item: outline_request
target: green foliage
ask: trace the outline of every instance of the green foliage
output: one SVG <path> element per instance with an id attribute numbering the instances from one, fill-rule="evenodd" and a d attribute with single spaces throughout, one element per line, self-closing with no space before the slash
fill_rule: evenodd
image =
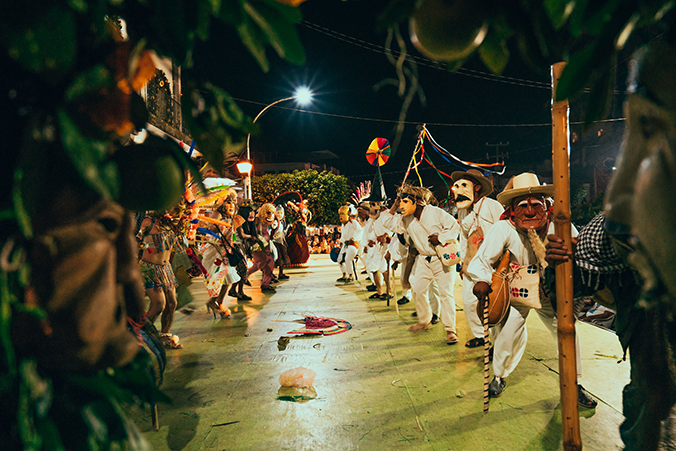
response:
<path id="1" fill-rule="evenodd" d="M 571 221 L 579 230 L 603 210 L 603 201 L 604 195 L 600 194 L 590 201 L 586 201 L 587 192 L 584 187 L 580 187 L 571 200 Z"/>
<path id="2" fill-rule="evenodd" d="M 54 184 L 69 183 L 78 195 L 78 202 L 95 202 L 104 197 L 138 210 L 165 208 L 179 199 L 184 170 L 197 176 L 197 168 L 172 141 L 153 139 L 132 149 L 126 148 L 130 132 L 143 126 L 149 114 L 136 92 L 144 78 L 134 79 L 148 48 L 182 66 L 183 82 L 182 115 L 197 146 L 214 168 L 220 169 L 226 154 L 242 150 L 247 134 L 256 131 L 255 126 L 223 89 L 191 70 L 194 46 L 209 39 L 210 26 L 219 21 L 235 29 L 242 41 L 222 43 L 222 48 L 244 44 L 264 72 L 269 70 L 267 50 L 271 48 L 280 57 L 294 64 L 302 64 L 306 57 L 295 27 L 301 20 L 299 9 L 270 0 L 25 0 L 4 8 L 0 20 L 0 62 L 3 68 L 0 89 L 4 94 L 2 129 L 5 136 L 12 136 L 12 148 L 0 166 L 0 248 L 11 250 L 0 274 L 0 419 L 0 440 L 6 449 L 145 449 L 149 448 L 125 414 L 126 404 L 167 401 L 145 373 L 149 363 L 141 355 L 127 367 L 90 374 L 59 374 L 41 369 L 38 358 L 17 354 L 9 332 L 18 312 L 45 319 L 44 310 L 25 302 L 25 290 L 30 284 L 29 251 L 33 246 L 35 224 L 45 205 L 66 201 L 54 198 Z M 120 43 L 118 17 L 124 20 L 130 40 Z M 139 165 L 154 170 L 154 177 L 139 175 Z M 149 196 L 148 180 L 154 180 L 155 194 Z"/>
<path id="3" fill-rule="evenodd" d="M 568 63 L 562 74 L 557 87 L 556 97 L 561 100 L 573 98 L 589 87 L 590 95 L 585 112 L 585 124 L 605 118 L 610 108 L 616 64 L 619 54 L 638 29 L 651 29 L 654 37 L 673 26 L 674 14 L 669 14 L 676 4 L 671 0 L 607 0 L 601 1 L 579 0 L 547 0 L 526 2 L 521 0 L 490 0 L 480 9 L 489 25 L 489 31 L 477 51 L 484 65 L 495 74 L 501 74 L 510 59 L 507 43 L 513 40 L 516 44 L 522 59 L 538 72 L 548 72 L 552 64 L 563 61 Z M 385 25 L 407 21 L 420 8 L 426 8 L 425 1 L 403 0 L 392 0 L 380 15 L 380 24 Z M 448 70 L 458 70 L 468 59 L 465 55 L 447 63 Z M 477 12 L 475 8 L 464 12 L 466 21 L 473 20 Z M 449 5 L 455 2 L 442 2 L 441 5 Z"/>
<path id="4" fill-rule="evenodd" d="M 340 206 L 344 205 L 350 196 L 351 190 L 348 180 L 343 176 L 326 171 L 320 172 L 313 170 L 297 170 L 292 173 L 268 174 L 252 178 L 252 191 L 254 203 L 261 204 L 273 201 L 276 196 L 288 191 L 299 191 L 312 215 L 311 225 L 338 224 L 339 220 L 337 211 Z"/>

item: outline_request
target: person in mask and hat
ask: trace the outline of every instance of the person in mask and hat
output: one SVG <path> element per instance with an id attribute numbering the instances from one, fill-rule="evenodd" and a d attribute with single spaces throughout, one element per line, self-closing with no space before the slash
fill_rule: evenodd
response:
<path id="1" fill-rule="evenodd" d="M 464 345 L 469 348 L 476 348 L 484 345 L 484 330 L 482 321 L 476 313 L 477 299 L 472 290 L 475 283 L 464 272 L 481 245 L 485 235 L 495 223 L 499 220 L 504 208 L 499 202 L 488 197 L 493 191 L 493 183 L 477 169 L 471 169 L 467 171 L 456 171 L 451 174 L 453 184 L 452 188 L 455 204 L 458 209 L 458 220 L 460 224 L 460 252 L 463 257 L 461 273 L 462 283 L 462 293 L 465 316 L 474 338 L 471 339 Z"/>
<path id="2" fill-rule="evenodd" d="M 495 398 L 501 396 L 506 386 L 508 376 L 515 370 L 525 351 L 527 340 L 526 319 L 531 310 L 535 310 L 556 341 L 558 339 L 556 313 L 549 299 L 541 298 L 540 283 L 547 265 L 545 239 L 548 234 L 554 234 L 554 225 L 550 218 L 554 185 L 541 185 L 537 176 L 532 173 L 522 173 L 512 178 L 496 199 L 506 208 L 500 220 L 494 224 L 484 238 L 484 242 L 466 269 L 465 274 L 475 282 L 473 292 L 480 303 L 487 302 L 493 274 L 493 265 L 498 262 L 506 251 L 510 252 L 510 269 L 514 274 L 511 283 L 509 312 L 500 324 L 493 328 L 494 346 L 493 371 L 494 377 L 489 386 L 489 396 Z M 578 404 L 588 407 L 595 407 L 597 402 L 578 384 Z M 579 335 L 576 334 L 576 359 L 578 378 L 581 374 L 581 365 Z M 573 228 L 572 235 L 577 237 L 577 230 Z"/>
<path id="3" fill-rule="evenodd" d="M 355 218 L 357 214 L 355 207 L 352 205 L 346 205 L 339 208 L 338 213 L 342 226 L 342 230 L 340 238 L 341 248 L 338 258 L 342 273 L 342 277 L 336 280 L 346 284 L 353 283 L 355 279 L 354 268 L 354 260 L 359 249 L 359 243 L 361 239 L 363 231 L 361 225 L 357 222 Z"/>
<path id="4" fill-rule="evenodd" d="M 446 341 L 450 346 L 459 342 L 455 328 L 455 305 L 453 291 L 456 274 L 455 266 L 451 267 L 443 265 L 437 254 L 435 246 L 447 244 L 458 238 L 459 226 L 455 218 L 442 209 L 427 203 L 429 189 L 407 185 L 402 188 L 399 196 L 390 210 L 382 213 L 385 227 L 395 233 L 407 232 L 419 253 L 415 260 L 411 280 L 412 291 L 419 323 L 409 327 L 409 331 L 415 332 L 431 328 L 432 314 L 428 298 L 429 287 L 432 281 L 438 282 L 440 298 L 440 317 L 446 331 Z M 401 215 L 396 214 L 397 210 L 401 211 Z"/>

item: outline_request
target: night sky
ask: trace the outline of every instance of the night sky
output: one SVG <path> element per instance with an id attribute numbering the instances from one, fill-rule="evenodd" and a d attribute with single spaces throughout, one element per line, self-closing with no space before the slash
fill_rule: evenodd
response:
<path id="1" fill-rule="evenodd" d="M 307 54 L 306 65 L 299 67 L 282 61 L 271 49 L 267 50 L 272 69 L 264 74 L 231 29 L 212 30 L 212 41 L 220 44 L 201 47 L 195 54 L 196 65 L 233 96 L 244 111 L 253 117 L 268 104 L 293 94 L 294 88 L 300 85 L 309 86 L 315 94 L 315 101 L 302 113 L 292 100 L 268 110 L 258 121 L 262 133 L 250 140 L 254 163 L 273 158 L 280 162 L 300 159 L 288 158 L 288 154 L 328 150 L 338 155 L 340 160 L 328 161 L 355 182 L 373 179 L 376 169 L 365 160 L 365 152 L 374 137 L 384 137 L 394 144 L 396 123 L 404 100 L 397 95 L 397 87 L 386 83 L 377 92 L 374 87 L 385 80 L 396 79 L 396 71 L 383 50 L 387 33 L 376 30 L 376 17 L 387 0 L 309 0 L 301 5 L 304 22 L 297 27 Z M 422 56 L 410 43 L 408 28 L 401 29 L 409 53 L 417 61 L 418 79 L 427 102 L 423 106 L 416 95 L 406 115 L 406 126 L 395 155 L 381 168 L 388 193 L 393 194 L 394 186 L 400 184 L 418 137 L 417 124 L 427 123 L 429 131 L 439 144 L 461 159 L 485 163 L 495 161 L 496 147 L 486 144 L 507 143 L 498 150 L 509 154 L 507 169 L 534 170 L 551 156 L 551 126 L 521 124 L 547 124 L 551 121 L 549 77 L 548 68 L 539 74 L 523 65 L 516 49 L 512 49 L 510 62 L 501 77 L 493 77 L 475 54 L 458 74 L 447 71 L 444 66 Z M 433 169 L 424 163 L 423 181 L 426 186 L 445 187 Z M 433 161 L 441 170 L 449 173 L 457 169 L 427 148 Z M 573 109 L 571 121 L 580 120 L 577 110 Z M 395 43 L 392 50 L 400 51 Z"/>

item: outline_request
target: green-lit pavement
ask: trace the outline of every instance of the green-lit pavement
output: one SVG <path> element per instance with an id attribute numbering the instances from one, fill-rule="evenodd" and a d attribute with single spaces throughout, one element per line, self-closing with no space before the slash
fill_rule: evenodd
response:
<path id="1" fill-rule="evenodd" d="M 463 314 L 459 278 L 455 289 L 459 345 L 447 346 L 441 323 L 426 331 L 410 333 L 406 328 L 415 322 L 412 303 L 404 305 L 397 316 L 394 302 L 369 300 L 364 282 L 345 286 L 334 281 L 340 276 L 339 267 L 325 255 L 313 255 L 307 267 L 287 270 L 291 279 L 278 284 L 277 292 L 263 296 L 259 289 L 260 272 L 252 277 L 253 287 L 244 287 L 254 301 L 241 303 L 231 319 L 215 319 L 204 309 L 207 297 L 202 280 L 196 278 L 190 288 L 194 298 L 192 314 L 177 313 L 172 332 L 179 335 L 185 349 L 168 351 L 163 389 L 173 400 L 173 405 L 159 405 L 159 431 L 152 431 L 149 411 L 134 411 L 133 418 L 155 450 L 399 450 L 561 450 L 561 417 L 555 341 L 534 312 L 528 319 L 529 340 L 526 352 L 501 398 L 491 400 L 489 413 L 483 414 L 483 349 L 466 349 L 463 344 L 471 337 Z M 581 339 L 584 376 L 580 382 L 600 401 L 596 410 L 580 409 L 580 426 L 584 448 L 597 451 L 622 449 L 617 426 L 622 422 L 621 392 L 629 377 L 629 362 L 617 363 L 623 354 L 615 334 L 579 322 L 577 329 Z M 352 323 L 353 329 L 336 335 L 305 338 L 293 337 L 283 351 L 277 340 L 300 326 L 289 321 L 301 319 L 303 313 L 344 319 Z M 279 375 L 285 370 L 301 366 L 314 370 L 317 398 L 302 403 L 278 399 Z"/>

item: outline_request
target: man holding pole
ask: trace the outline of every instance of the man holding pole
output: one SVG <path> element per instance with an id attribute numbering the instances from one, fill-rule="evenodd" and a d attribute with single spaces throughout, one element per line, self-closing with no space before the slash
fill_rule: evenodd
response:
<path id="1" fill-rule="evenodd" d="M 506 379 L 514 370 L 522 358 L 527 341 L 526 319 L 531 309 L 535 309 L 545 325 L 557 340 L 557 317 L 549 299 L 543 298 L 540 282 L 547 264 L 545 260 L 546 252 L 544 240 L 548 234 L 554 234 L 554 224 L 550 219 L 551 199 L 554 189 L 553 185 L 541 185 L 537 176 L 531 173 L 523 173 L 512 178 L 496 199 L 506 208 L 500 220 L 495 224 L 485 236 L 483 244 L 467 268 L 466 273 L 475 283 L 473 291 L 480 303 L 487 302 L 493 273 L 493 266 L 506 251 L 510 252 L 510 311 L 503 321 L 492 329 L 495 340 L 493 366 L 494 377 L 489 386 L 489 396 L 495 398 L 501 396 L 506 386 Z M 598 403 L 578 384 L 578 401 L 580 405 L 592 408 Z M 581 365 L 579 340 L 576 333 L 575 347 L 578 379 L 581 373 Z M 577 236 L 577 231 L 573 229 L 573 234 Z"/>

